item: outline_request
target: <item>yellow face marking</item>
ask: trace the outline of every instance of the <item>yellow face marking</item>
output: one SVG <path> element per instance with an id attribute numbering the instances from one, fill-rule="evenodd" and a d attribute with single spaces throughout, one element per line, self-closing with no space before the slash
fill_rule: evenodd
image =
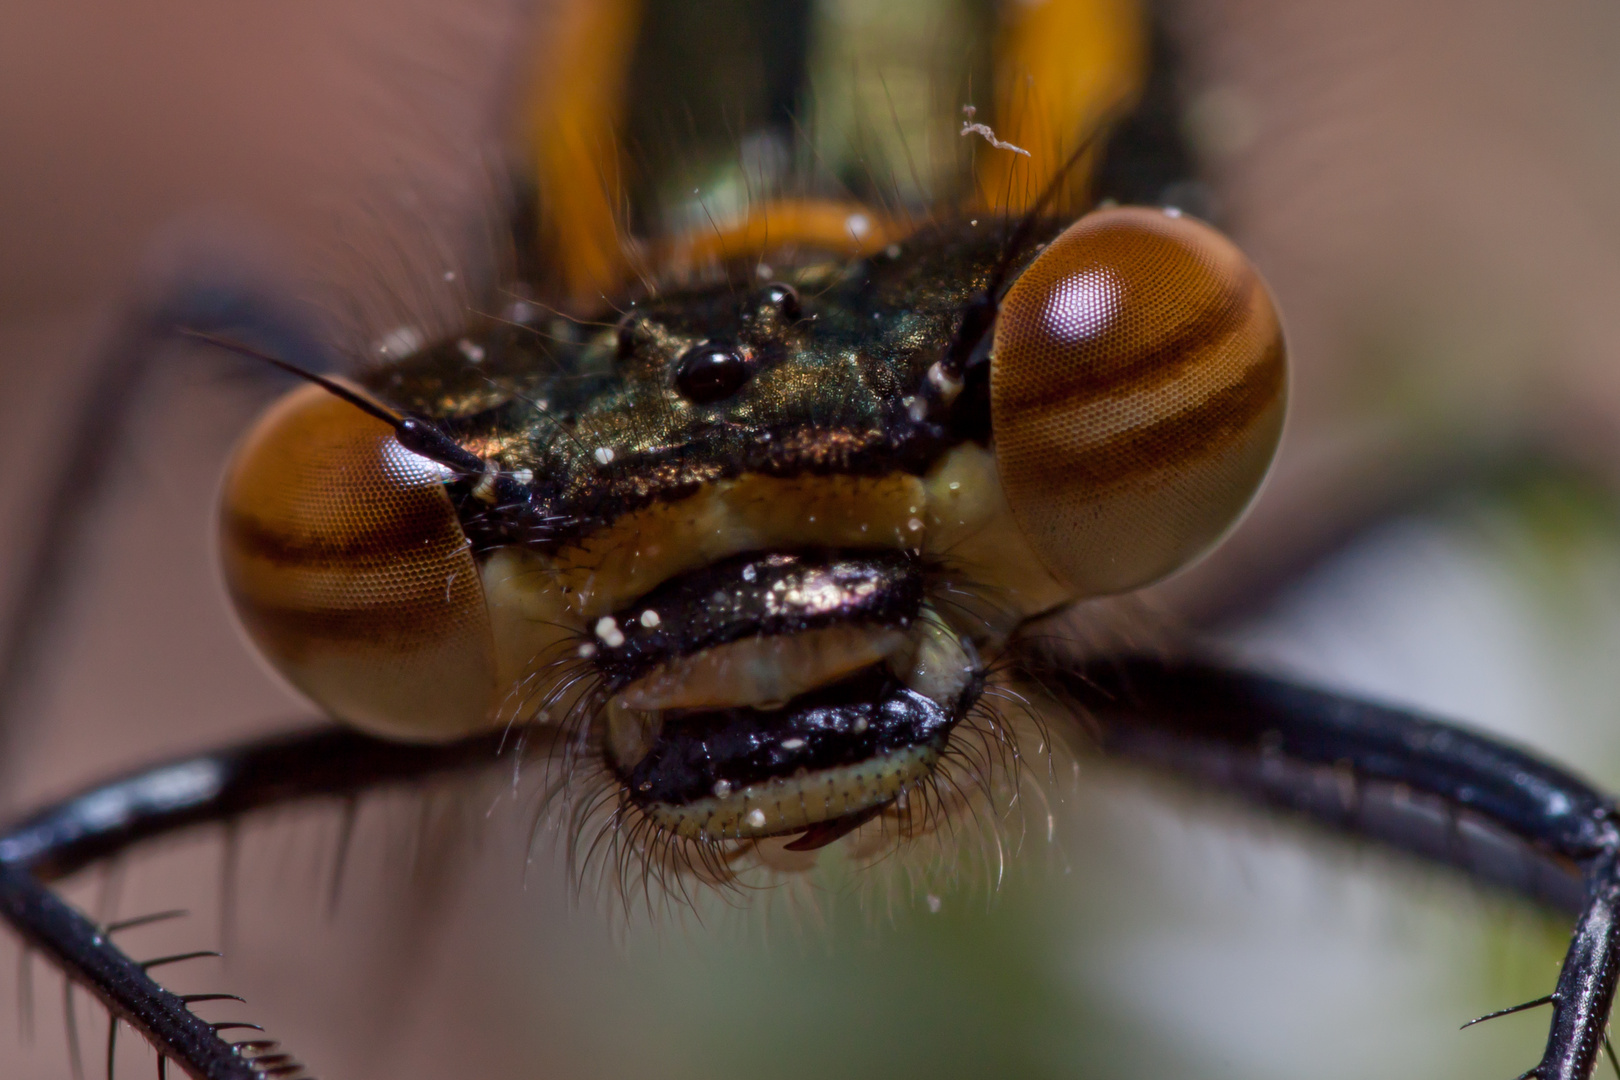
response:
<path id="1" fill-rule="evenodd" d="M 941 565 L 949 577 L 969 584 L 979 596 L 977 604 L 963 599 L 987 622 L 977 626 L 957 615 L 963 630 L 982 642 L 1002 637 L 1027 618 L 1055 608 L 1074 599 L 1073 593 L 1046 571 L 1015 522 L 1003 492 L 993 451 L 971 443 L 952 448 L 925 477 L 925 557 Z"/>
<path id="2" fill-rule="evenodd" d="M 917 550 L 975 593 L 941 614 L 981 644 L 995 645 L 1022 620 L 1066 603 L 1073 595 L 1044 569 L 1017 528 L 1003 496 L 992 452 L 968 443 L 949 451 L 926 476 L 780 478 L 750 475 L 716 483 L 686 499 L 638 510 L 554 556 L 514 548 L 496 552 L 483 567 L 483 583 L 496 645 L 498 693 L 492 720 L 531 717 L 548 680 L 534 677 L 549 665 L 573 660 L 579 647 L 590 647 L 592 625 L 671 578 L 743 552 L 821 547 Z M 547 713 L 560 716 L 575 698 L 547 702 Z"/>
<path id="3" fill-rule="evenodd" d="M 624 708 L 647 711 L 674 708 L 719 708 L 741 706 L 773 706 L 883 660 L 907 643 L 905 631 L 849 626 L 833 626 L 787 635 L 750 637 L 663 664 L 619 693 L 618 701 Z"/>
<path id="4" fill-rule="evenodd" d="M 586 638 L 595 620 L 615 612 L 669 579 L 743 552 L 824 547 L 904 550 L 923 546 L 925 528 L 917 510 L 925 504 L 924 486 L 918 477 L 900 474 L 877 478 L 839 476 L 782 478 L 753 475 L 717 482 L 678 502 L 657 504 L 629 514 L 553 556 L 510 548 L 496 553 L 483 567 L 483 581 L 496 643 L 498 685 L 515 688 L 540 664 L 565 656 L 570 646 Z M 502 721 L 533 701 L 503 694 L 497 710 Z"/>

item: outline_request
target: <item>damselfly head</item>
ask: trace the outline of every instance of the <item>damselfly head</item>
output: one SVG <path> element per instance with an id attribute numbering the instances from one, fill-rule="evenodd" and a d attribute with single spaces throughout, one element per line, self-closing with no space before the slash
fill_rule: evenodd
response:
<path id="1" fill-rule="evenodd" d="M 441 740 L 511 723 L 565 725 L 573 771 L 588 763 L 608 786 L 613 823 L 645 841 L 732 847 L 778 836 L 811 850 L 867 824 L 915 832 L 921 806 L 983 788 L 1001 752 L 961 752 L 969 728 L 1013 757 L 1011 727 L 988 703 L 1020 678 L 1019 628 L 1076 600 L 1141 588 L 1199 557 L 1231 526 L 1257 489 L 1279 438 L 1287 389 L 1281 332 L 1267 289 L 1239 251 L 1210 227 L 1169 210 L 1089 207 L 1081 197 L 1108 113 L 1133 92 L 1127 82 L 1080 86 L 1072 63 L 1049 49 L 1058 20 L 1102 19 L 1081 5 L 1006 12 L 1004 107 L 994 113 L 884 100 L 910 138 L 941 122 L 947 151 L 918 162 L 891 148 L 892 184 L 830 167 L 826 129 L 789 125 L 775 89 L 757 107 L 721 94 L 707 104 L 756 128 L 735 157 L 649 153 L 653 171 L 627 172 L 614 132 L 652 130 L 668 103 L 642 93 L 626 106 L 581 83 L 568 111 L 540 110 L 532 169 L 541 226 L 523 294 L 435 344 L 412 339 L 359 378 L 366 392 L 453 452 L 433 453 L 348 404 L 305 389 L 271 413 L 241 450 L 223 498 L 224 573 L 250 635 L 289 680 L 341 719 L 400 739 Z M 678 75 L 693 57 L 654 35 L 635 54 L 699 96 L 707 82 Z M 798 116 L 829 118 L 845 106 L 801 99 Z M 1029 72 L 1044 72 L 1050 95 L 1030 94 Z M 1104 18 L 1086 34 L 1126 34 Z"/>
<path id="2" fill-rule="evenodd" d="M 1233 523 L 1258 487 L 1280 434 L 1286 382 L 1280 329 L 1265 286 L 1235 247 L 1206 225 L 1156 210 L 1104 209 L 1062 226 L 993 230 L 964 221 L 922 229 L 891 250 L 740 289 L 730 284 L 659 295 L 610 322 L 571 321 L 544 334 L 493 321 L 366 377 L 371 392 L 428 421 L 489 466 L 490 473 L 458 472 L 405 448 L 384 423 L 312 386 L 276 406 L 245 443 L 227 483 L 222 516 L 225 575 L 248 631 L 287 678 L 341 719 L 399 738 L 439 740 L 506 723 L 569 723 L 618 789 L 621 808 L 661 835 L 714 844 L 798 834 L 806 847 L 827 842 L 935 785 L 956 728 L 977 707 L 1020 625 L 1075 600 L 1138 588 L 1197 558 Z M 980 341 L 959 340 L 975 303 L 996 309 Z"/>

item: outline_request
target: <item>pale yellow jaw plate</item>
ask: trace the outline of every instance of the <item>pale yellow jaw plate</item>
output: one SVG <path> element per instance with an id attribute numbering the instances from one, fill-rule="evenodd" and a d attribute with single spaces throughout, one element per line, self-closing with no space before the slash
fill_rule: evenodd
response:
<path id="1" fill-rule="evenodd" d="M 829 627 L 788 635 L 748 638 L 666 663 L 622 690 L 616 699 L 624 708 L 646 711 L 679 708 L 717 708 L 743 706 L 777 707 L 796 696 L 884 660 L 907 642 L 907 634 L 901 630 L 852 627 Z"/>
<path id="2" fill-rule="evenodd" d="M 717 840 L 754 838 L 791 832 L 889 803 L 929 774 L 938 760 L 938 751 L 928 747 L 907 747 L 840 769 L 770 780 L 676 807 L 656 804 L 645 811 L 662 828 L 688 839 Z"/>
<path id="3" fill-rule="evenodd" d="M 972 583 L 977 594 L 943 613 L 977 644 L 994 644 L 1025 618 L 1067 602 L 1072 594 L 1048 575 L 1023 540 L 1003 498 L 992 453 L 970 443 L 950 451 L 925 476 L 779 478 L 751 475 L 710 485 L 687 499 L 641 509 L 554 556 L 513 548 L 494 553 L 481 571 L 496 645 L 498 695 L 490 713 L 492 723 L 562 714 L 580 694 L 549 696 L 563 672 L 575 669 L 596 620 L 622 609 L 672 577 L 745 552 L 815 548 L 915 550 L 949 577 Z M 730 691 L 726 700 L 780 693 L 782 688 L 819 685 L 829 680 L 760 668 L 770 662 L 770 648 L 735 656 L 730 671 L 759 689 Z M 828 676 L 851 670 L 855 652 L 867 657 L 883 645 L 843 643 L 825 650 L 815 645 L 785 647 L 777 659 L 799 664 L 814 654 Z M 679 692 L 663 680 L 644 700 L 668 700 Z M 714 659 L 687 673 L 709 680 L 718 676 Z M 696 688 L 689 693 L 710 705 L 722 692 Z"/>

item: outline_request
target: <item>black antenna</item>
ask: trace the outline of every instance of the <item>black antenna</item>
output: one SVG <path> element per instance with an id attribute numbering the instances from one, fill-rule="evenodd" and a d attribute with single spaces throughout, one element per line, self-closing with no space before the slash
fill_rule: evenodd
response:
<path id="1" fill-rule="evenodd" d="M 214 334 L 189 328 L 180 328 L 178 334 L 267 364 L 319 386 L 335 396 L 392 427 L 399 443 L 410 451 L 467 476 L 484 477 L 498 470 L 493 463 L 471 452 L 426 420 L 400 414 L 334 379 L 309 370 L 240 342 Z"/>

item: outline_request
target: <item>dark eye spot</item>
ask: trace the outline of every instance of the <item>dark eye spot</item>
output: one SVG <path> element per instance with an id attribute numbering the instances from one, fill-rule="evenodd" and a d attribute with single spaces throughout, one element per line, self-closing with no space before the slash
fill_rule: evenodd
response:
<path id="1" fill-rule="evenodd" d="M 622 317 L 616 329 L 616 359 L 621 362 L 631 359 L 650 339 L 648 321 L 644 315 L 634 312 Z"/>
<path id="2" fill-rule="evenodd" d="M 681 358 L 675 377 L 675 388 L 684 397 L 697 404 L 713 403 L 732 396 L 743 387 L 752 375 L 752 366 L 734 347 L 716 344 L 703 344 L 692 348 Z"/>
<path id="3" fill-rule="evenodd" d="M 790 285 L 779 281 L 766 284 L 762 299 L 763 305 L 775 308 L 781 318 L 792 321 L 800 317 L 801 310 L 800 299 L 796 289 Z"/>

